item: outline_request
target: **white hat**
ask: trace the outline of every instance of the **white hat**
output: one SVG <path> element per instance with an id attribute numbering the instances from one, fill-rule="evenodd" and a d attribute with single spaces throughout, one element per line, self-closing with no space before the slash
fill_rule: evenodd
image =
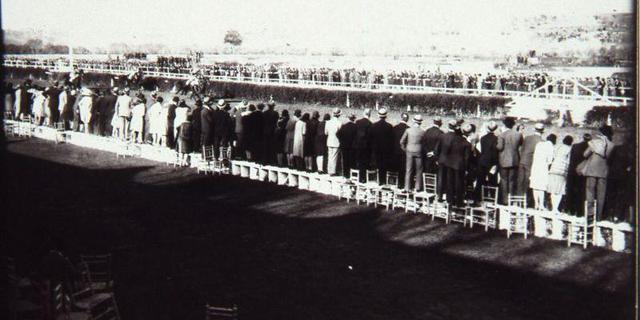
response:
<path id="1" fill-rule="evenodd" d="M 380 108 L 378 111 L 378 116 L 381 118 L 386 118 L 387 116 L 387 112 L 386 108 Z"/>
<path id="2" fill-rule="evenodd" d="M 217 103 L 217 105 L 221 107 L 224 106 L 225 106 L 226 103 L 224 99 L 219 99 Z"/>
<path id="3" fill-rule="evenodd" d="M 414 114 L 413 121 L 417 123 L 421 123 L 423 120 L 422 116 L 420 114 L 416 114 L 415 116 Z"/>
<path id="4" fill-rule="evenodd" d="M 540 131 L 540 132 L 544 131 L 544 124 L 542 123 L 536 123 L 534 127 L 534 128 L 536 131 Z"/>

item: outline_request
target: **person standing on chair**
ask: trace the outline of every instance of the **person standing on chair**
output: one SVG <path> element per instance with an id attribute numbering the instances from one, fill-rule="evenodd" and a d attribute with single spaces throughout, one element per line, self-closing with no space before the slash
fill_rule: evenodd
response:
<path id="1" fill-rule="evenodd" d="M 364 181 L 365 171 L 370 168 L 371 152 L 370 132 L 372 123 L 369 119 L 371 115 L 371 109 L 365 108 L 363 112 L 363 118 L 359 119 L 355 122 L 357 130 L 354 146 L 355 157 L 357 169 L 360 171 L 361 180 Z"/>
<path id="2" fill-rule="evenodd" d="M 437 158 L 435 155 L 435 149 L 438 142 L 443 133 L 443 132 L 440 128 L 442 124 L 442 120 L 439 116 L 433 119 L 433 126 L 426 130 L 423 141 L 423 148 L 425 155 L 424 168 L 425 172 L 434 174 L 438 172 L 438 167 Z"/>
<path id="3" fill-rule="evenodd" d="M 339 108 L 335 108 L 332 114 L 333 116 L 330 120 L 326 121 L 325 128 L 325 134 L 327 137 L 326 143 L 327 149 L 327 173 L 333 176 L 337 175 L 337 168 L 338 162 L 340 158 L 340 141 L 337 134 L 341 127 L 342 123 L 339 118 L 341 114 L 341 110 Z"/>
<path id="4" fill-rule="evenodd" d="M 591 134 L 585 133 L 583 136 L 583 141 L 572 145 L 570 153 L 569 166 L 567 170 L 567 186 L 565 203 L 567 211 L 582 216 L 584 209 L 585 189 L 586 177 L 577 174 L 576 170 L 579 164 L 587 158 L 583 157 L 589 142 L 592 138 Z"/>
<path id="5" fill-rule="evenodd" d="M 393 170 L 399 174 L 399 184 L 404 186 L 404 175 L 406 162 L 405 153 L 402 149 L 400 145 L 400 140 L 409 126 L 407 123 L 409 120 L 409 115 L 405 112 L 401 113 L 401 118 L 400 122 L 393 127 L 394 136 L 393 161 L 391 166 Z"/>
<path id="6" fill-rule="evenodd" d="M 355 168 L 355 162 L 357 154 L 354 146 L 356 142 L 357 134 L 357 126 L 355 123 L 356 116 L 352 114 L 348 116 L 348 121 L 342 125 L 337 133 L 337 136 L 340 142 L 340 153 L 342 157 L 342 170 L 343 176 L 348 177 L 350 174 L 350 170 Z"/>
<path id="7" fill-rule="evenodd" d="M 584 176 L 586 177 L 585 200 L 590 201 L 597 200 L 596 220 L 601 220 L 604 206 L 607 184 L 607 180 L 609 169 L 608 161 L 614 148 L 612 140 L 613 134 L 612 127 L 605 125 L 599 128 L 600 134 L 594 137 L 589 142 L 586 150 L 583 155 L 587 159 L 586 167 L 584 171 Z"/>
<path id="8" fill-rule="evenodd" d="M 495 176 L 498 163 L 497 138 L 494 133 L 497 128 L 497 124 L 492 120 L 487 126 L 487 133 L 480 138 L 480 153 L 478 159 L 478 166 L 476 178 L 475 194 L 481 196 L 482 186 L 496 186 L 497 180 Z"/>
<path id="9" fill-rule="evenodd" d="M 528 199 L 532 199 L 529 196 L 529 178 L 531 175 L 531 169 L 533 161 L 534 152 L 537 144 L 543 141 L 542 135 L 544 131 L 544 125 L 541 123 L 536 123 L 534 127 L 535 131 L 534 133 L 525 137 L 520 150 L 520 159 L 518 168 L 517 187 L 517 195 L 526 195 Z"/>
<path id="10" fill-rule="evenodd" d="M 381 181 L 385 181 L 387 171 L 392 168 L 391 164 L 394 151 L 394 133 L 393 126 L 386 121 L 387 116 L 387 112 L 386 108 L 380 108 L 378 112 L 379 121 L 376 122 L 371 126 L 370 133 L 371 148 L 375 167 L 378 171 Z"/>
<path id="11" fill-rule="evenodd" d="M 502 204 L 506 204 L 509 194 L 516 195 L 517 172 L 519 161 L 519 156 L 518 149 L 522 142 L 522 137 L 521 133 L 513 129 L 515 123 L 515 119 L 511 117 L 507 117 L 503 121 L 505 129 L 498 137 L 496 148 L 498 151 L 498 158 L 500 177 L 500 200 Z"/>
<path id="12" fill-rule="evenodd" d="M 419 192 L 422 188 L 423 154 L 423 146 L 424 130 L 422 130 L 421 125 L 423 120 L 421 115 L 418 114 L 413 116 L 413 125 L 405 131 L 400 140 L 400 147 L 406 154 L 406 166 L 404 186 L 406 191 L 411 190 L 413 179 L 415 176 L 415 190 Z"/>

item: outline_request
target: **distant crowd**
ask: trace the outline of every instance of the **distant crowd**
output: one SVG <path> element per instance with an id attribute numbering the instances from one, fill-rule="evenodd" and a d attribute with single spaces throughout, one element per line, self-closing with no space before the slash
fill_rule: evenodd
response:
<path id="1" fill-rule="evenodd" d="M 374 88 L 383 85 L 391 85 L 415 87 L 427 87 L 478 90 L 492 90 L 495 95 L 504 94 L 499 91 L 521 91 L 528 92 L 544 86 L 540 93 L 579 94 L 589 94 L 587 90 L 580 88 L 570 81 L 555 79 L 544 73 L 526 73 L 513 71 L 508 73 L 473 73 L 430 71 L 396 70 L 385 72 L 352 68 L 339 69 L 331 68 L 300 68 L 288 66 L 284 64 L 260 64 L 216 63 L 209 65 L 200 65 L 196 63 L 197 55 L 184 57 L 158 57 L 156 62 L 113 60 L 105 62 L 86 60 L 76 60 L 77 63 L 94 68 L 116 68 L 189 74 L 197 73 L 203 75 L 226 77 L 250 81 L 295 82 L 305 84 L 316 84 L 365 87 Z M 606 77 L 593 77 L 576 79 L 578 83 L 599 94 L 606 96 L 633 97 L 633 85 L 630 80 L 616 76 Z M 26 62 L 34 62 L 39 61 L 46 66 L 55 67 L 56 60 L 39 60 L 17 59 Z"/>
<path id="2" fill-rule="evenodd" d="M 598 218 L 626 219 L 633 202 L 633 179 L 634 175 L 633 142 L 629 134 L 622 144 L 614 145 L 612 127 L 604 126 L 596 133 L 575 137 L 567 135 L 562 138 L 540 123 L 528 128 L 535 133 L 525 136 L 525 124 L 519 124 L 512 118 L 504 118 L 502 126 L 489 120 L 478 127 L 461 119 L 445 123 L 438 117 L 425 127 L 421 114 L 402 114 L 400 122 L 394 125 L 387 121 L 387 110 L 383 107 L 376 110 L 365 109 L 359 119 L 354 113 L 344 116 L 340 108 L 323 115 L 318 112 L 309 113 L 302 110 L 277 110 L 274 101 L 253 104 L 245 100 L 233 106 L 227 101 L 208 96 L 192 104 L 177 96 L 165 99 L 158 93 L 133 92 L 127 88 L 92 89 L 54 83 L 47 87 L 40 87 L 27 81 L 15 87 L 8 83 L 5 89 L 5 106 L 8 111 L 7 116 L 49 126 L 63 125 L 65 129 L 106 136 L 137 143 L 148 143 L 162 147 L 175 148 L 188 163 L 191 152 L 202 152 L 203 147 L 213 146 L 217 158 L 222 147 L 231 148 L 233 158 L 336 175 L 349 175 L 351 168 L 364 172 L 368 169 L 378 169 L 381 179 L 385 179 L 387 172 L 400 173 L 401 185 L 407 190 L 418 191 L 422 189 L 422 172 L 433 173 L 438 176 L 438 196 L 455 206 L 479 200 L 482 185 L 500 186 L 500 202 L 505 203 L 508 195 L 528 195 L 532 208 L 581 214 L 584 200 L 598 200 Z"/>

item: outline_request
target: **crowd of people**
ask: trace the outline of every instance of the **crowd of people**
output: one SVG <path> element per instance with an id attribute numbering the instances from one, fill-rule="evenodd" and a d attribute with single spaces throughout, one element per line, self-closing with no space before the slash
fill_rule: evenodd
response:
<path id="1" fill-rule="evenodd" d="M 177 95 L 166 100 L 158 93 L 131 92 L 128 88 L 88 89 L 55 83 L 43 88 L 26 81 L 15 88 L 9 83 L 6 88 L 5 105 L 15 119 L 32 119 L 36 124 L 53 126 L 62 122 L 65 129 L 110 136 L 138 143 L 147 143 L 176 149 L 187 163 L 191 152 L 201 152 L 204 147 L 213 146 L 217 158 L 221 147 L 230 147 L 234 158 L 334 175 L 348 175 L 352 168 L 364 173 L 368 169 L 377 168 L 382 181 L 388 172 L 400 173 L 400 183 L 406 190 L 422 190 L 422 172 L 437 174 L 439 197 L 456 206 L 480 200 L 482 185 L 499 186 L 501 203 L 506 203 L 508 194 L 527 195 L 535 209 L 581 213 L 584 200 L 598 200 L 598 218 L 626 219 L 633 201 L 632 190 L 622 187 L 633 185 L 633 143 L 628 137 L 624 144 L 614 145 L 612 128 L 604 125 L 597 134 L 585 134 L 581 137 L 566 135 L 562 139 L 555 133 L 544 134 L 550 129 L 538 122 L 533 128 L 534 133 L 524 136 L 525 126 L 508 117 L 504 119 L 502 127 L 492 120 L 478 127 L 461 119 L 448 121 L 443 129 L 443 120 L 436 117 L 425 131 L 421 114 L 402 113 L 400 122 L 394 125 L 387 121 L 387 110 L 383 107 L 377 110 L 377 120 L 373 119 L 373 110 L 365 108 L 359 120 L 355 114 L 346 115 L 345 121 L 340 108 L 323 115 L 316 111 L 311 113 L 298 109 L 277 111 L 274 102 L 252 104 L 245 100 L 232 107 L 228 101 L 208 96 L 191 106 Z"/>
<path id="2" fill-rule="evenodd" d="M 478 90 L 494 90 L 498 94 L 504 94 L 499 91 L 518 91 L 529 92 L 548 84 L 541 92 L 546 93 L 573 94 L 590 94 L 585 90 L 576 86 L 573 82 L 562 79 L 556 79 L 542 72 L 527 73 L 514 71 L 506 73 L 480 73 L 402 70 L 392 70 L 387 72 L 350 68 L 341 69 L 322 67 L 299 68 L 281 64 L 259 64 L 219 63 L 196 66 L 196 61 L 191 55 L 186 57 L 158 57 L 156 62 L 131 62 L 116 60 L 106 62 L 78 61 L 76 62 L 95 68 L 111 69 L 120 67 L 124 68 L 187 74 L 192 73 L 196 70 L 203 75 L 256 81 L 295 82 L 303 84 L 321 83 L 326 85 L 357 86 L 365 86 L 372 88 L 382 85 L 393 85 L 415 87 L 427 87 Z M 608 77 L 587 77 L 574 79 L 600 95 L 622 97 L 633 97 L 631 80 L 615 76 Z M 44 61 L 53 67 L 56 61 Z"/>

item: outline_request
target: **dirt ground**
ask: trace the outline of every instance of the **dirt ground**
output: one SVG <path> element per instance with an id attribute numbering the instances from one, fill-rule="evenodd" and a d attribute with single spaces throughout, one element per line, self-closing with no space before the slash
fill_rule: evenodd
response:
<path id="1" fill-rule="evenodd" d="M 142 159 L 117 159 L 114 154 L 33 139 L 17 140 L 9 140 L 4 170 L 7 225 L 6 242 L 8 253 L 16 257 L 18 272 L 37 272 L 47 238 L 63 239 L 66 253 L 74 260 L 78 254 L 111 252 L 114 256 L 115 292 L 123 319 L 203 319 L 205 303 L 217 305 L 238 304 L 241 319 L 630 319 L 633 314 L 633 255 L 596 248 L 567 248 L 564 242 L 541 239 L 506 238 L 504 232 L 464 228 L 460 225 L 446 225 L 423 216 L 348 204 L 333 197 L 230 176 L 198 176 L 194 169 L 177 169 Z"/>

